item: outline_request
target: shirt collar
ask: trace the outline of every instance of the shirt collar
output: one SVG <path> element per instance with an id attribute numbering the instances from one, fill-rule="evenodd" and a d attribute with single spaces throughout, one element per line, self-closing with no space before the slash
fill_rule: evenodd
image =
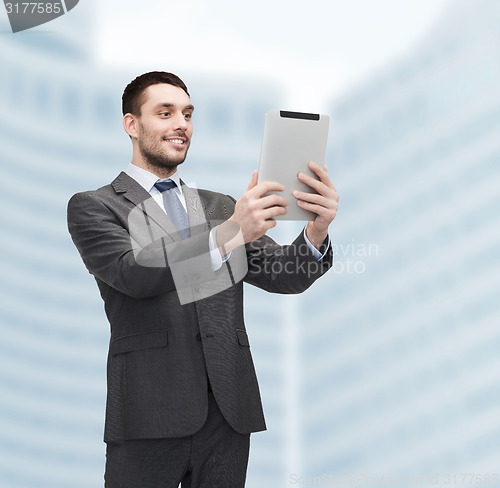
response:
<path id="1" fill-rule="evenodd" d="M 158 176 L 157 176 L 150 172 L 131 163 L 130 162 L 125 172 L 136 181 L 137 181 L 149 194 L 154 187 L 154 184 L 159 180 Z M 180 181 L 180 177 L 178 171 L 174 171 L 176 172 L 168 178 L 175 182 L 177 186 L 177 190 L 182 193 L 182 189 Z"/>

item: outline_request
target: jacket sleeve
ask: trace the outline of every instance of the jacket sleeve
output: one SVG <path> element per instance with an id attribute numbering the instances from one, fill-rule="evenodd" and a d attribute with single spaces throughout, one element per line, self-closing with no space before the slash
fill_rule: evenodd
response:
<path id="1" fill-rule="evenodd" d="M 269 237 L 265 235 L 257 240 L 247 244 L 248 272 L 245 281 L 269 292 L 284 294 L 294 294 L 301 293 L 310 287 L 317 279 L 328 271 L 333 266 L 333 253 L 331 244 L 322 259 L 318 261 L 311 251 L 305 240 L 302 231 L 292 244 L 281 246 Z"/>
<path id="2" fill-rule="evenodd" d="M 205 231 L 180 242 L 169 242 L 164 237 L 157 238 L 146 245 L 138 242 L 131 236 L 126 224 L 93 192 L 75 194 L 70 200 L 68 206 L 68 229 L 85 265 L 91 274 L 111 287 L 133 298 L 145 298 L 175 291 L 176 285 L 172 271 L 172 267 L 175 262 L 178 268 L 182 267 L 182 263 L 191 260 L 191 269 L 195 261 L 197 270 L 210 276 L 212 272 L 209 250 L 209 231 Z"/>
<path id="3" fill-rule="evenodd" d="M 244 281 L 272 293 L 289 294 L 295 294 L 303 292 L 332 267 L 333 263 L 333 253 L 331 244 L 322 259 L 318 261 L 311 251 L 301 232 L 291 245 L 280 246 L 272 239 L 265 235 L 256 240 L 246 244 L 246 250 L 248 265 L 248 272 L 245 277 Z M 234 204 L 236 200 L 228 195 Z"/>

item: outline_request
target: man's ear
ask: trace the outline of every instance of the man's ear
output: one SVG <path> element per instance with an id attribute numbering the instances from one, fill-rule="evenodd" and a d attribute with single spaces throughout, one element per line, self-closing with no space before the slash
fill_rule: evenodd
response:
<path id="1" fill-rule="evenodd" d="M 128 135 L 132 138 L 137 138 L 137 121 L 136 117 L 132 114 L 128 113 L 124 115 L 123 120 L 123 124 L 124 128 Z"/>

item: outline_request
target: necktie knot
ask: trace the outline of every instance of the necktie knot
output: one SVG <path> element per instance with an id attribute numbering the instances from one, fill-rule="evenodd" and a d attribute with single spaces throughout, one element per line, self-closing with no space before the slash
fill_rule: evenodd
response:
<path id="1" fill-rule="evenodd" d="M 155 188 L 156 188 L 162 193 L 166 191 L 176 187 L 177 186 L 175 182 L 173 180 L 169 179 L 164 181 L 159 180 L 154 184 Z"/>

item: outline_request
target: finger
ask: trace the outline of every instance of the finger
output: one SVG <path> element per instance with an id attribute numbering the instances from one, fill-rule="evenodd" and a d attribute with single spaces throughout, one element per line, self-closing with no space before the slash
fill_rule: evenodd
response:
<path id="1" fill-rule="evenodd" d="M 299 180 L 312 188 L 322 195 L 330 197 L 334 197 L 336 193 L 336 188 L 334 184 L 328 178 L 328 184 L 325 184 L 324 182 L 305 174 L 305 173 L 300 172 L 298 176 Z"/>
<path id="2" fill-rule="evenodd" d="M 277 225 L 277 221 L 271 218 L 265 221 L 265 226 L 266 230 L 265 230 L 264 234 L 269 230 Z"/>
<path id="3" fill-rule="evenodd" d="M 328 191 L 328 195 L 326 195 L 311 193 L 295 190 L 291 193 L 296 198 L 325 206 L 325 207 L 338 205 L 339 200 L 339 196 L 337 192 L 329 189 Z M 333 202 L 332 205 L 328 205 L 328 201 Z"/>
<path id="4" fill-rule="evenodd" d="M 247 191 L 252 189 L 253 188 L 257 185 L 258 177 L 258 171 L 256 170 L 254 170 L 252 174 L 251 180 L 247 188 Z"/>
<path id="5" fill-rule="evenodd" d="M 326 185 L 328 186 L 334 190 L 336 193 L 337 191 L 335 185 L 331 181 L 329 178 L 329 182 L 331 183 L 331 187 L 330 185 Z M 328 168 L 326 164 L 325 163 L 323 170 L 324 168 L 325 173 L 328 173 Z"/>
<path id="6" fill-rule="evenodd" d="M 282 206 L 286 207 L 288 205 L 288 201 L 285 198 L 275 194 L 271 194 L 260 198 L 259 203 L 262 209 L 263 208 L 267 208 L 273 206 Z"/>
<path id="7" fill-rule="evenodd" d="M 295 190 L 295 191 L 291 194 L 299 200 L 303 200 L 308 202 L 317 204 L 325 206 L 326 201 L 324 196 L 317 194 L 309 193 Z"/>
<path id="8" fill-rule="evenodd" d="M 331 221 L 335 218 L 337 211 L 338 207 L 336 206 L 332 208 L 325 207 L 321 205 L 310 203 L 303 200 L 297 200 L 297 203 L 300 207 L 310 211 L 317 214 L 317 215 L 322 217 L 327 218 Z"/>
<path id="9" fill-rule="evenodd" d="M 268 181 L 264 181 L 252 188 L 252 196 L 259 198 L 264 194 L 271 191 L 284 191 L 285 187 L 281 184 L 277 182 Z"/>
<path id="10" fill-rule="evenodd" d="M 304 173 L 300 172 L 298 175 L 298 179 L 313 189 L 317 192 L 323 195 L 327 195 L 332 189 L 326 185 L 326 184 L 319 180 Z"/>
<path id="11" fill-rule="evenodd" d="M 332 189 L 336 192 L 337 191 L 335 186 L 331 180 L 328 175 L 328 168 L 326 164 L 325 163 L 324 168 L 325 180 L 322 180 L 328 187 Z"/>
<path id="12" fill-rule="evenodd" d="M 321 181 L 330 188 L 334 188 L 333 184 L 330 179 L 327 173 L 326 166 L 325 164 L 325 169 L 320 167 L 319 165 L 313 162 L 309 162 L 309 168 L 319 177 L 320 181 Z"/>
<path id="13" fill-rule="evenodd" d="M 261 217 L 265 220 L 271 219 L 279 215 L 283 215 L 287 213 L 287 211 L 285 207 L 278 206 L 274 206 L 274 207 L 267 208 L 262 211 L 259 215 L 259 217 Z"/>

